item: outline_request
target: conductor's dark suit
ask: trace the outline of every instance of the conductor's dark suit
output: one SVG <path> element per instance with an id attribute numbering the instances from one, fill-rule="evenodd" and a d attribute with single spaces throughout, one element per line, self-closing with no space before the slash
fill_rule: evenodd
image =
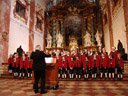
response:
<path id="1" fill-rule="evenodd" d="M 34 86 L 35 88 L 35 93 L 38 93 L 38 83 L 41 76 L 41 93 L 43 93 L 45 88 L 45 70 L 46 68 L 45 57 L 50 57 L 50 55 L 46 55 L 43 51 L 36 50 L 35 52 L 32 52 L 31 57 L 32 60 L 33 58 L 33 64 L 32 68 L 34 72 L 34 76 L 35 82 Z"/>

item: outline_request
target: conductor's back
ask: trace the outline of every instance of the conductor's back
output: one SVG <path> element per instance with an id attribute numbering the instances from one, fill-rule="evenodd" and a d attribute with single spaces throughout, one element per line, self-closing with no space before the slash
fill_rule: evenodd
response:
<path id="1" fill-rule="evenodd" d="M 50 55 L 46 55 L 43 51 L 36 50 L 35 52 L 32 52 L 31 56 L 31 60 L 32 58 L 34 62 L 33 63 L 32 69 L 35 71 L 45 70 L 46 68 L 45 57 L 50 57 Z"/>
<path id="2" fill-rule="evenodd" d="M 41 76 L 41 92 L 39 93 L 43 94 L 46 93 L 45 88 L 45 70 L 46 68 L 45 57 L 50 57 L 50 55 L 46 55 L 43 51 L 40 51 L 41 49 L 40 45 L 37 45 L 36 48 L 35 52 L 32 52 L 31 57 L 29 58 L 33 59 L 33 64 L 32 68 L 34 72 L 34 80 L 35 78 L 34 89 L 35 93 L 38 93 L 38 83 Z"/>

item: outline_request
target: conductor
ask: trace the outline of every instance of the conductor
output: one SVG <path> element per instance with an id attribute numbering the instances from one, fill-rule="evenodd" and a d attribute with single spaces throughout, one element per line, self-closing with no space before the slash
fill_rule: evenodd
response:
<path id="1" fill-rule="evenodd" d="M 41 46 L 39 45 L 38 44 L 35 48 L 35 52 L 32 52 L 31 57 L 29 58 L 33 59 L 33 64 L 32 69 L 34 72 L 34 77 L 35 81 L 34 86 L 34 90 L 35 94 L 39 92 L 38 89 L 38 85 L 40 77 L 41 77 L 41 92 L 39 93 L 44 94 L 46 93 L 45 88 L 45 70 L 46 68 L 45 57 L 49 57 L 51 56 L 46 54 L 42 51 L 41 50 Z"/>

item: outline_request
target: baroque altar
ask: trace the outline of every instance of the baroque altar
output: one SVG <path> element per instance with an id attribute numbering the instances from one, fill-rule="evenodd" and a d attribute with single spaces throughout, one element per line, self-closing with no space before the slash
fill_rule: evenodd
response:
<path id="1" fill-rule="evenodd" d="M 102 27 L 102 19 L 100 7 L 98 6 L 98 2 L 90 2 L 87 0 L 60 0 L 60 2 L 56 4 L 55 4 L 50 8 L 47 11 L 47 34 L 48 36 L 48 32 L 52 38 L 50 39 L 51 41 L 51 47 L 46 47 L 48 49 L 65 49 L 70 50 L 81 49 L 88 48 L 86 49 L 90 49 L 92 48 L 96 50 L 98 47 L 99 46 L 104 46 Z M 46 43 L 46 46 L 48 44 L 50 43 Z M 47 42 L 47 38 L 46 41 Z"/>

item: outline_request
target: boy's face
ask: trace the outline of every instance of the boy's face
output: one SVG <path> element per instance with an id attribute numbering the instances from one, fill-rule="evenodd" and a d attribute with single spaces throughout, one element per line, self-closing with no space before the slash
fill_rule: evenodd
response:
<path id="1" fill-rule="evenodd" d="M 99 50 L 101 50 L 101 47 L 99 47 Z"/>
<path id="2" fill-rule="evenodd" d="M 120 56 L 122 55 L 118 54 L 118 58 L 122 57 Z"/>
<path id="3" fill-rule="evenodd" d="M 69 52 L 67 50 L 67 55 L 69 55 Z"/>
<path id="4" fill-rule="evenodd" d="M 10 58 L 12 58 L 12 54 L 11 53 Z"/>
<path id="5" fill-rule="evenodd" d="M 102 57 L 104 57 L 104 54 L 102 54 Z"/>
<path id="6" fill-rule="evenodd" d="M 85 52 L 87 52 L 87 49 L 85 49 Z"/>

